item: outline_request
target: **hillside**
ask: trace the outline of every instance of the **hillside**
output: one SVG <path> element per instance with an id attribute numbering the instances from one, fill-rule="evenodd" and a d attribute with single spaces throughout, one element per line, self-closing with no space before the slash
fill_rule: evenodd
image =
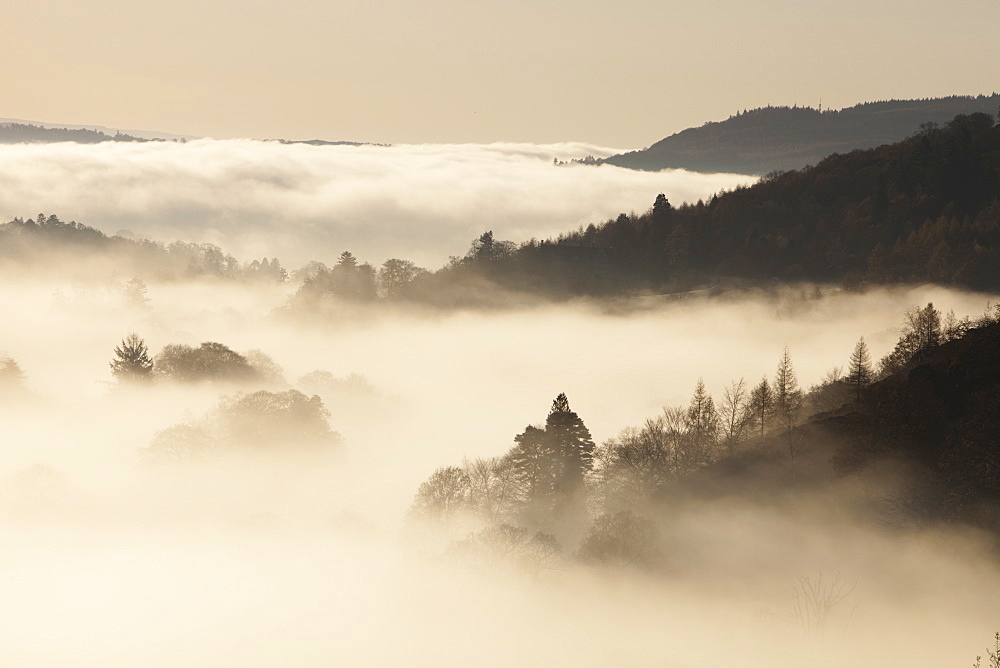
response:
<path id="1" fill-rule="evenodd" d="M 731 281 L 790 281 L 841 282 L 847 285 L 931 282 L 985 290 L 1000 290 L 1000 130 L 989 115 L 958 116 L 943 129 L 929 130 L 900 143 L 828 157 L 813 168 L 781 174 L 695 204 L 673 208 L 665 196 L 659 196 L 652 209 L 642 215 L 627 215 L 560 236 L 557 240 L 515 244 L 480 239 L 466 257 L 427 279 L 424 294 L 485 280 L 506 289 L 561 297 L 683 291 Z"/>
<path id="2" fill-rule="evenodd" d="M 702 172 L 724 172 L 764 174 L 777 170 L 798 169 L 818 162 L 828 155 L 875 147 L 900 141 L 929 123 L 942 124 L 959 114 L 984 113 L 995 114 L 1000 104 L 1000 93 L 987 96 L 960 96 L 922 100 L 894 100 L 860 104 L 846 109 L 821 111 L 807 107 L 768 107 L 741 112 L 724 121 L 707 123 L 697 128 L 690 128 L 661 140 L 645 149 L 612 156 L 596 162 L 643 170 L 679 168 Z"/>
<path id="3" fill-rule="evenodd" d="M 112 141 L 138 142 L 151 141 L 147 139 L 141 138 L 126 134 L 118 133 L 111 135 L 99 130 L 84 128 L 59 128 L 23 123 L 15 123 L 0 123 L 0 144 L 72 142 L 90 144 Z"/>

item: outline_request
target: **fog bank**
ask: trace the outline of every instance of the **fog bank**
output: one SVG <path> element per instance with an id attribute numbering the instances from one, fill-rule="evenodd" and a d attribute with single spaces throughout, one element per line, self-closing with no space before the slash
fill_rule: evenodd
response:
<path id="1" fill-rule="evenodd" d="M 754 179 L 745 175 L 707 175 L 678 170 L 650 173 L 612 167 L 553 166 L 552 160 L 611 155 L 619 150 L 581 144 L 490 144 L 484 145 L 314 146 L 243 140 L 199 140 L 186 143 L 135 143 L 0 145 L 0 215 L 5 219 L 55 213 L 113 234 L 122 230 L 161 241 L 178 240 L 215 243 L 241 259 L 277 256 L 290 268 L 314 259 L 330 264 L 343 249 L 374 263 L 401 256 L 433 270 L 466 250 L 471 239 L 491 228 L 499 238 L 517 241 L 551 236 L 628 212 L 648 210 L 658 192 L 665 192 L 673 204 L 696 201 Z"/>

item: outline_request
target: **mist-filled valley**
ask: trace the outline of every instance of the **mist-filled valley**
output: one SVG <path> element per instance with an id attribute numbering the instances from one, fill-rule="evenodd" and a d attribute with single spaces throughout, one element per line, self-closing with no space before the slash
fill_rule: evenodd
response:
<path id="1" fill-rule="evenodd" d="M 614 152 L 585 144 L 317 145 L 245 140 L 20 144 L 0 145 L 0 274 L 0 601 L 0 646 L 5 666 L 717 666 L 1000 665 L 1000 456 L 1000 272 L 1000 126 L 979 112 L 921 130 L 897 144 L 827 158 L 814 167 L 764 176 L 631 171 L 587 159 Z"/>
<path id="2" fill-rule="evenodd" d="M 507 453 L 528 424 L 543 427 L 554 397 L 563 392 L 601 450 L 672 406 L 687 408 L 700 379 L 719 404 L 732 380 L 772 378 L 786 345 L 802 390 L 824 383 L 832 366 L 844 367 L 862 335 L 876 361 L 894 349 L 907 308 L 928 303 L 977 320 L 991 297 L 927 286 L 852 293 L 828 286 L 801 286 L 625 301 L 582 300 L 482 310 L 426 308 L 411 304 L 338 302 L 316 319 L 289 309 L 295 285 L 201 279 L 144 282 L 140 296 L 128 282 L 46 280 L 39 271 L 4 284 L 3 354 L 16 363 L 20 379 L 7 385 L 0 431 L 0 508 L 4 537 L 2 646 L 10 665 L 594 665 L 719 665 L 737 654 L 746 665 L 958 665 L 991 638 L 1000 580 L 992 538 L 982 529 L 941 521 L 914 522 L 892 517 L 893 498 L 907 488 L 906 473 L 878 465 L 841 475 L 815 474 L 827 457 L 802 455 L 790 479 L 752 471 L 777 456 L 769 439 L 784 443 L 777 421 L 764 443 L 749 430 L 734 452 L 752 463 L 727 492 L 717 455 L 674 477 L 657 495 L 628 502 L 629 511 L 611 512 L 597 462 L 587 477 L 588 498 L 557 512 L 475 507 L 453 489 L 419 498 L 440 468 L 472 472 Z M 119 366 L 134 332 L 153 362 L 150 380 L 135 380 Z M 492 469 L 480 480 L 492 494 L 505 474 Z"/>

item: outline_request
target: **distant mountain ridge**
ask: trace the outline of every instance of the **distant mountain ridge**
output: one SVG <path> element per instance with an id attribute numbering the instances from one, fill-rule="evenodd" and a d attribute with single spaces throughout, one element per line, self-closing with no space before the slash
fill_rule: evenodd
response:
<path id="1" fill-rule="evenodd" d="M 723 121 L 706 123 L 700 127 L 687 129 L 658 141 L 647 148 L 596 160 L 582 161 L 590 164 L 610 164 L 633 169 L 653 171 L 669 168 L 681 168 L 694 171 L 759 174 L 796 169 L 818 162 L 829 155 L 894 143 L 912 135 L 928 123 L 943 124 L 960 114 L 984 113 L 995 115 L 1000 105 L 1000 94 L 949 97 L 919 100 L 893 100 L 863 103 L 846 109 L 821 111 L 808 107 L 767 107 L 741 112 Z"/>
<path id="2" fill-rule="evenodd" d="M 118 137 L 120 142 L 124 136 L 129 138 L 124 141 L 163 140 L 171 140 L 180 141 L 196 139 L 198 137 L 156 131 L 129 129 L 115 129 L 99 125 L 89 125 L 57 123 L 49 123 L 22 119 L 6 118 L 0 118 L 0 143 L 18 143 L 6 139 L 13 134 L 10 127 L 17 126 L 36 128 L 36 136 L 43 138 L 35 141 L 56 141 L 47 137 L 54 137 L 61 133 L 68 133 L 74 136 L 85 138 L 81 140 L 73 139 L 61 141 L 80 141 L 80 143 L 95 143 L 101 141 L 110 141 Z"/>
<path id="3" fill-rule="evenodd" d="M 0 144 L 73 142 L 90 144 L 110 141 L 125 142 L 170 141 L 184 142 L 198 137 L 148 131 L 126 130 L 112 130 L 104 126 L 59 124 L 52 124 L 16 119 L 0 119 Z M 300 140 L 274 139 L 261 141 L 276 141 L 283 144 L 305 144 L 317 146 L 388 146 L 388 144 L 375 144 L 367 142 L 343 141 L 333 141 L 320 139 Z"/>

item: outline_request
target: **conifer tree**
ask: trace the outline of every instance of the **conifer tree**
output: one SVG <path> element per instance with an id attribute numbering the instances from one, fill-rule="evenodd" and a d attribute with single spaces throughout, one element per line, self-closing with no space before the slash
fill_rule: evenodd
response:
<path id="1" fill-rule="evenodd" d="M 855 347 L 850 359 L 847 381 L 850 386 L 854 391 L 856 400 L 860 402 L 861 392 L 873 380 L 874 374 L 868 349 L 863 337 L 861 337 Z"/>
<path id="2" fill-rule="evenodd" d="M 774 397 L 769 383 L 765 375 L 757 386 L 751 391 L 750 402 L 750 410 L 754 427 L 759 429 L 760 441 L 763 442 L 764 437 L 768 420 L 771 416 L 774 408 Z"/>
<path id="3" fill-rule="evenodd" d="M 147 381 L 152 377 L 153 362 L 149 355 L 149 351 L 143 339 L 134 333 L 130 333 L 115 349 L 115 359 L 110 362 L 112 373 L 118 382 L 123 383 Z"/>
<path id="4" fill-rule="evenodd" d="M 558 454 L 561 465 L 561 473 L 557 482 L 557 489 L 573 489 L 581 483 L 586 472 L 593 468 L 594 444 L 591 434 L 579 416 L 570 409 L 568 399 L 564 393 L 560 393 L 554 400 L 546 422 L 545 434 L 551 448 Z"/>
<path id="5" fill-rule="evenodd" d="M 699 379 L 687 413 L 687 426 L 694 457 L 699 463 L 706 463 L 711 461 L 717 441 L 719 419 L 712 397 L 707 393 L 703 380 Z"/>
<path id="6" fill-rule="evenodd" d="M 792 429 L 802 402 L 802 394 L 792 364 L 788 347 L 785 346 L 782 357 L 777 368 L 773 385 L 774 407 L 775 416 L 779 422 L 788 432 L 790 451 L 794 456 L 793 437 Z"/>

